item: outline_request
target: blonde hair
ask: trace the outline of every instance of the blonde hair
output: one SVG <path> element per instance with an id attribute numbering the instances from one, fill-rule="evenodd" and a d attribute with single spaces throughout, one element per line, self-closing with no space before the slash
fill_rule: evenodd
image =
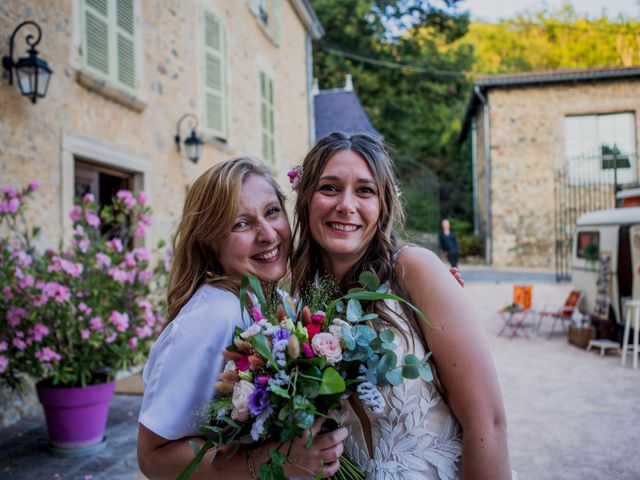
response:
<path id="1" fill-rule="evenodd" d="M 165 326 L 176 317 L 180 310 L 202 284 L 211 284 L 237 292 L 240 279 L 231 278 L 225 275 L 218 257 L 217 247 L 222 239 L 229 233 L 235 217 L 243 181 L 251 174 L 259 175 L 269 182 L 273 188 L 284 211 L 285 197 L 272 177 L 268 168 L 258 160 L 247 157 L 239 157 L 222 162 L 208 169 L 195 181 L 187 193 L 180 222 L 173 238 L 173 250 L 174 254 L 168 280 L 167 305 L 168 311 Z"/>

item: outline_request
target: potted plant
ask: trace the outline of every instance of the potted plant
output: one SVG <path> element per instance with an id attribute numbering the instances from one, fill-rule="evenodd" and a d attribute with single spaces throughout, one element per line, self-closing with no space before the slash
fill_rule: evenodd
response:
<path id="1" fill-rule="evenodd" d="M 70 214 L 74 227 L 71 245 L 39 253 L 33 244 L 40 228 L 29 228 L 25 219 L 26 202 L 40 186 L 34 182 L 20 192 L 12 186 L 0 190 L 0 335 L 0 382 L 17 389 L 25 374 L 37 379 L 36 389 L 45 413 L 51 446 L 56 452 L 91 453 L 105 447 L 104 433 L 110 399 L 113 393 L 116 372 L 144 363 L 152 338 L 161 330 L 163 303 L 153 294 L 165 279 L 166 261 L 151 269 L 150 253 L 143 247 L 135 245 L 152 221 L 144 192 L 135 196 L 127 190 L 118 191 L 111 205 L 98 210 L 93 194 L 85 194 L 76 204 Z"/>

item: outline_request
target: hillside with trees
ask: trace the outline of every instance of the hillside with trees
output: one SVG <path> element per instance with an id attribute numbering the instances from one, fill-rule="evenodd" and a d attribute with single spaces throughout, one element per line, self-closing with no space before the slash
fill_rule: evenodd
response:
<path id="1" fill-rule="evenodd" d="M 624 66 L 640 64 L 640 21 L 623 18 L 610 19 L 605 17 L 592 19 L 579 15 L 569 2 L 559 10 L 538 9 L 498 23 L 470 22 L 461 0 L 311 0 L 312 4 L 326 32 L 325 36 L 314 44 L 314 72 L 322 89 L 343 87 L 346 73 L 352 75 L 355 88 L 372 122 L 391 147 L 401 181 L 409 229 L 436 232 L 440 216 L 445 215 L 468 221 L 472 216 L 470 145 L 458 143 L 460 128 L 474 78 L 481 74 L 602 66 Z"/>

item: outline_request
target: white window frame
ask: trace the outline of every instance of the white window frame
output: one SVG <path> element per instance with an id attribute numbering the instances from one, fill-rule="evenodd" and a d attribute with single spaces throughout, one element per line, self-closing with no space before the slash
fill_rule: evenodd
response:
<path id="1" fill-rule="evenodd" d="M 616 175 L 618 184 L 632 183 L 638 180 L 638 158 L 636 132 L 636 120 L 634 112 L 609 112 L 605 113 L 580 115 L 566 115 L 564 121 L 565 136 L 564 141 L 565 160 L 568 181 L 575 185 L 594 182 L 614 183 Z M 622 152 L 624 158 L 628 160 L 629 167 L 618 166 L 615 173 L 613 168 L 604 167 L 608 160 L 603 155 L 606 147 L 610 149 L 614 148 Z"/>

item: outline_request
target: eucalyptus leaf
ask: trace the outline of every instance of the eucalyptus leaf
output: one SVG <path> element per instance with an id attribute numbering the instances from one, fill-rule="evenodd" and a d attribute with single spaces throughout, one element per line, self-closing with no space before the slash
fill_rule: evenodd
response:
<path id="1" fill-rule="evenodd" d="M 429 382 L 433 381 L 433 374 L 431 368 L 429 364 L 423 365 L 422 364 L 418 367 L 419 373 L 421 378 L 426 381 Z"/>
<path id="2" fill-rule="evenodd" d="M 397 348 L 397 345 L 394 343 L 385 342 L 381 344 L 381 348 L 386 351 L 393 350 Z"/>
<path id="3" fill-rule="evenodd" d="M 410 379 L 417 379 L 420 375 L 419 369 L 420 365 L 420 362 L 416 356 L 411 354 L 407 354 L 404 358 L 404 364 L 402 368 L 402 377 Z"/>
<path id="4" fill-rule="evenodd" d="M 346 317 L 349 322 L 359 322 L 362 316 L 362 308 L 358 300 L 354 299 L 350 299 L 348 302 L 347 307 Z M 365 291 L 361 293 L 366 293 Z"/>
<path id="5" fill-rule="evenodd" d="M 354 337 L 349 326 L 345 325 L 342 325 L 341 331 L 342 331 L 343 340 L 345 344 L 346 349 L 350 350 L 354 350 L 356 347 L 356 342 Z"/>
<path id="6" fill-rule="evenodd" d="M 409 302 L 399 296 L 388 293 L 384 293 L 364 291 L 359 291 L 357 292 L 351 292 L 342 297 L 342 298 L 350 301 L 353 300 L 378 301 L 387 299 L 390 300 L 394 300 L 406 304 L 410 309 L 416 313 L 420 319 L 428 323 L 422 312 Z"/>
<path id="7" fill-rule="evenodd" d="M 393 342 L 395 336 L 392 330 L 385 330 L 381 332 L 380 332 L 379 336 L 382 342 Z"/>
<path id="8" fill-rule="evenodd" d="M 380 285 L 380 281 L 376 274 L 372 272 L 368 271 L 364 271 L 359 275 L 358 280 L 359 283 L 368 290 L 375 291 Z"/>
<path id="9" fill-rule="evenodd" d="M 367 314 L 366 314 L 361 317 L 361 321 L 364 321 L 373 320 L 379 317 L 378 314 L 374 313 L 369 313 Z"/>
<path id="10" fill-rule="evenodd" d="M 377 336 L 376 332 L 372 328 L 367 325 L 355 325 L 351 330 L 357 344 L 361 346 L 366 346 L 370 344 Z"/>
<path id="11" fill-rule="evenodd" d="M 401 368 L 395 368 L 392 370 L 388 371 L 385 375 L 385 379 L 392 385 L 397 386 L 401 384 L 403 379 Z"/>

